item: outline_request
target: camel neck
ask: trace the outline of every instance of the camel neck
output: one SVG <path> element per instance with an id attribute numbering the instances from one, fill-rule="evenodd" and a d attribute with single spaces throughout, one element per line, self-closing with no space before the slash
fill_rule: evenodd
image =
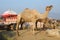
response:
<path id="1" fill-rule="evenodd" d="M 45 11 L 44 15 L 45 13 L 45 16 L 48 16 L 49 11 Z"/>

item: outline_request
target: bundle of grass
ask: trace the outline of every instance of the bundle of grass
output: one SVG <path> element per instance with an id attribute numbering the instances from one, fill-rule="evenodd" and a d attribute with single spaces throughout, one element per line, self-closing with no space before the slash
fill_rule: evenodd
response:
<path id="1" fill-rule="evenodd" d="M 56 29 L 47 29 L 46 32 L 47 35 L 51 37 L 60 37 L 60 30 Z"/>

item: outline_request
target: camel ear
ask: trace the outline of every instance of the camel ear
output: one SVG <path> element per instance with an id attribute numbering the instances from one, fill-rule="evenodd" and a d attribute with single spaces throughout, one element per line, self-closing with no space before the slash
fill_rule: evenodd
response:
<path id="1" fill-rule="evenodd" d="M 50 5 L 50 7 L 53 7 L 53 5 Z"/>
<path id="2" fill-rule="evenodd" d="M 54 5 L 50 5 L 50 8 L 54 7 L 52 6 Z"/>

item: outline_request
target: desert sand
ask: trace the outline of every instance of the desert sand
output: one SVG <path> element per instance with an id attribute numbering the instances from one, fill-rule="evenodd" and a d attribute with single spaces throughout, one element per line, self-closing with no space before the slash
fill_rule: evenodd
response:
<path id="1" fill-rule="evenodd" d="M 20 30 L 19 32 L 20 36 L 16 38 L 18 39 L 16 40 L 60 40 L 60 37 L 55 37 L 57 36 L 52 37 L 48 36 L 45 31 L 35 31 L 35 34 L 33 36 L 31 29 L 30 31 L 26 30 Z"/>
<path id="2" fill-rule="evenodd" d="M 35 31 L 35 34 L 34 35 L 32 34 L 32 30 L 27 30 L 27 29 L 26 30 L 19 30 L 19 34 L 21 35 L 17 37 L 16 35 L 16 31 L 0 31 L 0 40 L 3 40 L 3 38 L 2 37 L 5 36 L 5 38 L 6 40 L 60 40 L 60 37 L 57 37 L 55 36 L 53 37 L 53 36 L 52 37 L 51 36 L 49 36 L 46 34 L 46 31 L 42 30 Z M 3 34 L 1 35 L 1 34 Z M 2 36 L 2 35 L 4 35 Z M 7 39 L 6 38 L 7 38 Z"/>

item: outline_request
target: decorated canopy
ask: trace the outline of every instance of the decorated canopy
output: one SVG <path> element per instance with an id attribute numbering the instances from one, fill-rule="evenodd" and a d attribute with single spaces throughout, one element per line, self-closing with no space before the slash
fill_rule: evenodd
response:
<path id="1" fill-rule="evenodd" d="M 5 18 L 11 16 L 16 16 L 17 14 L 17 13 L 11 10 L 7 10 L 9 11 L 6 11 L 1 15 Z"/>

